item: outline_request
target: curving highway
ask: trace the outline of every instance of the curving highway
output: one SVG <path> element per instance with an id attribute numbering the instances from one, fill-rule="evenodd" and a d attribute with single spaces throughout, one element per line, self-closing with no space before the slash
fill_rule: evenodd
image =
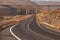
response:
<path id="1" fill-rule="evenodd" d="M 34 15 L 31 17 L 21 22 L 22 22 L 10 29 L 10 31 L 14 37 L 16 37 L 18 40 L 55 40 L 51 38 L 45 37 L 46 36 L 40 35 L 39 37 L 38 35 L 30 31 L 28 28 L 30 23 L 33 23 L 31 21 L 34 21 L 35 20 L 35 15 Z M 35 25 L 33 25 L 34 27 Z M 11 32 L 11 31 L 13 31 Z M 13 32 L 13 33 L 12 33 Z"/>
<path id="2" fill-rule="evenodd" d="M 38 20 L 32 20 L 32 21 L 29 26 L 28 29 L 30 29 L 30 31 L 32 31 L 36 34 L 44 36 L 50 38 L 52 40 L 60 40 L 60 36 L 56 35 L 52 33 L 48 32 L 49 30 L 44 28 L 44 27 L 41 26 L 40 28 L 36 21 Z M 36 18 L 35 17 L 35 19 L 36 19 Z M 36 26 L 33 26 L 34 25 Z M 34 29 L 33 30 L 33 28 L 34 28 Z M 46 32 L 46 30 L 47 30 L 47 31 Z"/>
<path id="3" fill-rule="evenodd" d="M 55 35 L 44 30 L 37 25 L 36 18 L 34 14 L 33 16 L 23 21 L 18 24 L 11 27 L 10 30 L 11 34 L 16 38 L 19 40 L 60 40 L 60 36 L 56 35 Z"/>
<path id="4" fill-rule="evenodd" d="M 36 18 L 34 14 L 33 16 L 23 21 L 16 25 L 15 25 L 10 28 L 10 31 L 13 36 L 19 40 L 57 40 L 58 39 L 59 40 L 60 38 L 59 39 L 60 36 L 55 35 L 48 32 L 47 32 L 39 27 L 36 22 Z"/>

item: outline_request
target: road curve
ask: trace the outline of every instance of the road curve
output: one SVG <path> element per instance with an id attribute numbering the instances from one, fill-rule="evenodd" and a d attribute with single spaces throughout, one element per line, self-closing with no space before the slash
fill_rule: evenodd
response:
<path id="1" fill-rule="evenodd" d="M 28 30 L 27 26 L 33 20 L 34 21 L 35 20 L 35 16 L 33 16 L 23 21 L 23 22 L 20 23 L 12 28 L 11 30 L 17 39 L 19 40 L 21 39 L 21 40 L 52 40 L 44 37 L 46 37 L 39 36 L 33 33 Z M 33 29 L 35 29 L 33 28 Z M 16 37 L 16 36 L 18 36 Z M 34 26 L 34 25 L 33 25 Z M 17 37 L 18 37 L 18 38 Z"/>
<path id="2" fill-rule="evenodd" d="M 35 33 L 39 35 L 40 35 L 50 38 L 52 40 L 60 40 L 60 36 L 53 34 L 49 32 L 48 33 L 48 29 L 46 32 L 46 29 L 45 31 L 43 27 L 43 30 L 41 27 L 43 26 L 39 27 L 36 21 L 36 17 L 34 20 L 33 19 L 28 28 L 29 29 Z M 34 25 L 34 26 L 33 27 L 33 25 Z"/>

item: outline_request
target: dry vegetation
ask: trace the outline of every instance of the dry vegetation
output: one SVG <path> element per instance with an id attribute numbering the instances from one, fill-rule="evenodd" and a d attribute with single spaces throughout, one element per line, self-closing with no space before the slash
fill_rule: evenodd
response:
<path id="1" fill-rule="evenodd" d="M 13 19 L 11 19 L 0 21 L 0 29 L 4 29 L 13 25 L 17 23 L 26 19 L 30 17 L 32 15 L 21 15 L 23 16 L 20 16 L 16 17 L 18 16 L 11 18 Z"/>
<path id="2" fill-rule="evenodd" d="M 49 11 L 50 10 L 44 11 L 46 10 L 42 11 L 40 12 L 42 13 L 37 14 L 38 21 L 41 23 L 43 23 L 47 25 L 48 25 L 53 28 L 60 29 L 60 9 L 55 9 L 57 10 L 53 10 Z"/>

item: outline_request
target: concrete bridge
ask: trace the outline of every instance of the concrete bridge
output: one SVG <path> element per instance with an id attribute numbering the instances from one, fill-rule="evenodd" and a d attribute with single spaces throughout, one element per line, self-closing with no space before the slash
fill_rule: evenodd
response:
<path id="1" fill-rule="evenodd" d="M 0 9 L 0 15 L 19 15 L 30 14 L 34 14 L 38 12 L 38 10 L 51 10 L 58 9 L 59 8 L 60 10 L 60 5 L 0 5 L 1 6 Z"/>

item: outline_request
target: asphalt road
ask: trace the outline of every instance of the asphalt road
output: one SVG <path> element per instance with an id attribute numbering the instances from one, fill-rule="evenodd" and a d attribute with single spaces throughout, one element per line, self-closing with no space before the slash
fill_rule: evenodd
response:
<path id="1" fill-rule="evenodd" d="M 46 38 L 46 37 L 39 36 L 32 32 L 29 31 L 27 27 L 28 27 L 28 24 L 30 24 L 30 23 L 33 20 L 33 21 L 35 20 L 35 16 L 34 16 L 23 21 L 24 21 L 17 25 L 14 28 L 12 28 L 12 31 L 17 37 L 19 37 L 21 40 L 52 40 L 50 38 Z M 35 25 L 32 25 L 35 26 Z M 34 20 L 33 19 L 34 19 Z M 34 29 L 34 28 L 33 29 Z"/>
<path id="2" fill-rule="evenodd" d="M 35 19 L 33 20 L 32 21 L 29 26 L 28 28 L 32 31 L 36 33 L 37 34 L 42 35 L 46 37 L 51 38 L 51 40 L 60 40 L 60 36 L 53 34 L 49 32 L 47 32 L 48 30 L 47 31 L 43 29 L 45 28 L 42 29 L 41 27 L 43 26 L 40 27 L 38 26 L 36 20 Z"/>

